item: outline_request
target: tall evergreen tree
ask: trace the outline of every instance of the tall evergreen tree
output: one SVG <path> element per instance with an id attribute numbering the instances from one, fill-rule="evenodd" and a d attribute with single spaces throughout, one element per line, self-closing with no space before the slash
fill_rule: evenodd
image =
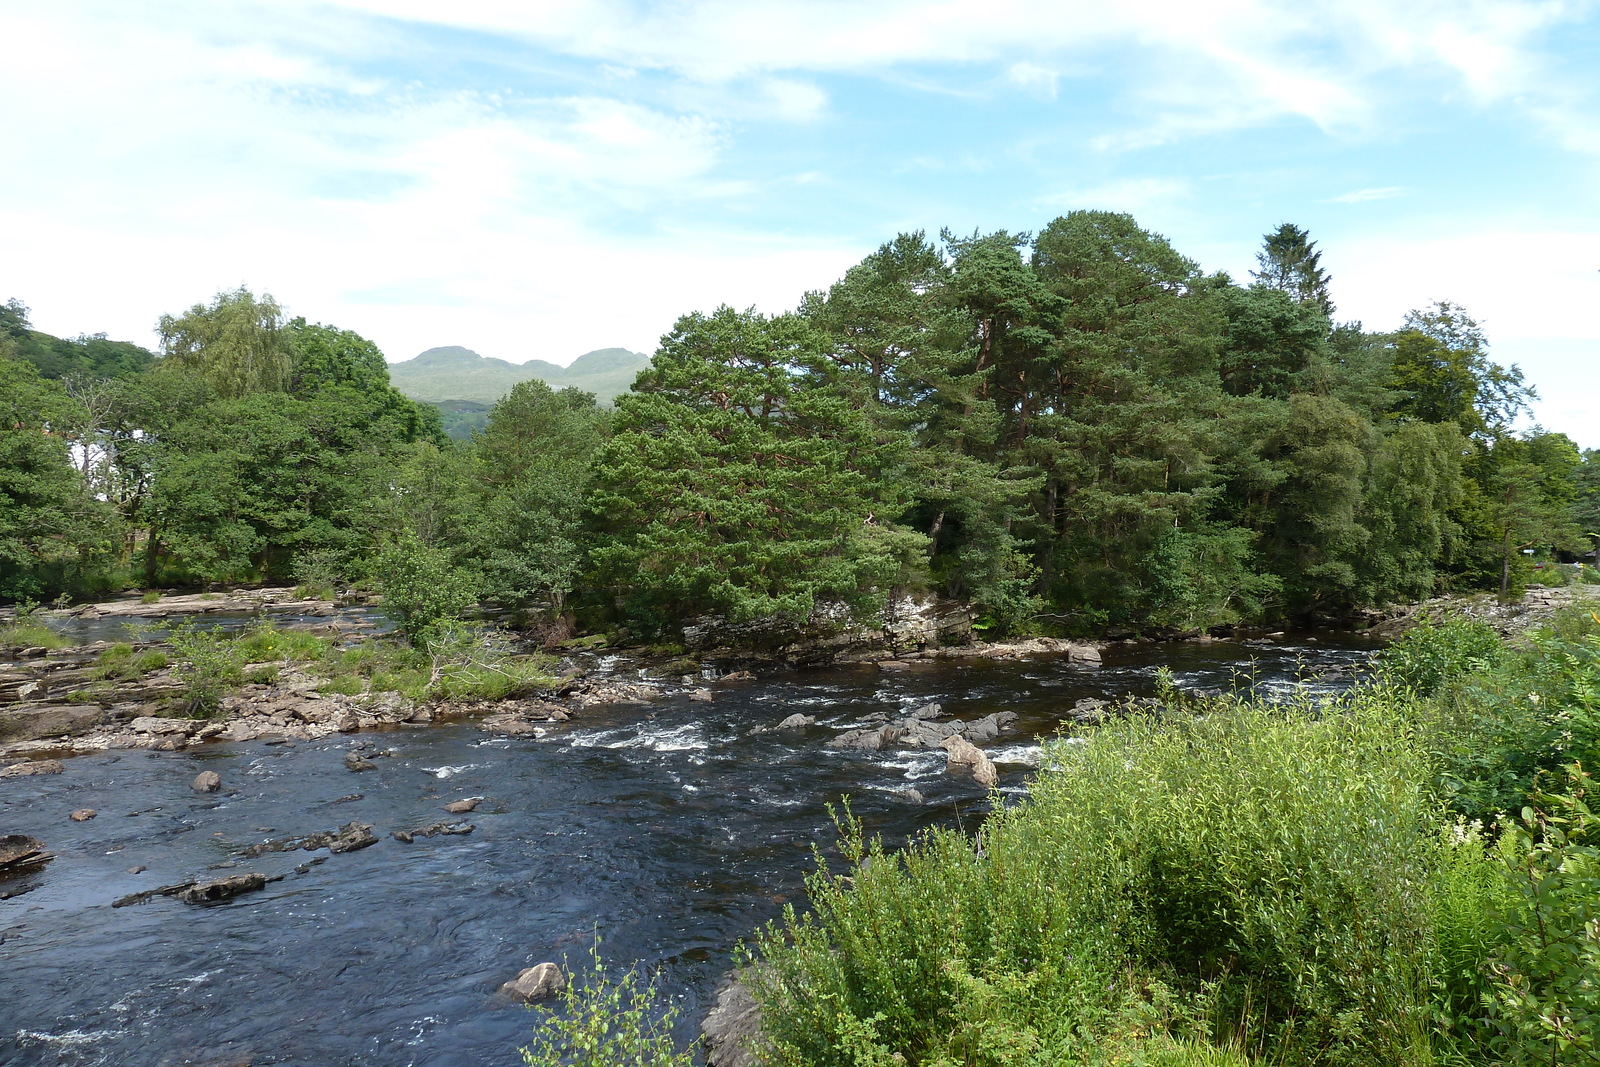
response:
<path id="1" fill-rule="evenodd" d="M 1287 292 L 1298 301 L 1315 307 L 1330 319 L 1335 309 L 1329 290 L 1331 278 L 1320 265 L 1321 253 L 1304 229 L 1286 222 L 1273 232 L 1263 235 L 1263 249 L 1257 254 L 1258 269 L 1251 274 L 1261 284 Z"/>

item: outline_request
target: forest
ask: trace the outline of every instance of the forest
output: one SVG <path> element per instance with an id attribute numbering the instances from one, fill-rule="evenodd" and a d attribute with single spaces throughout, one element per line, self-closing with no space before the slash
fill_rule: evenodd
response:
<path id="1" fill-rule="evenodd" d="M 1465 309 L 1448 301 L 1412 311 L 1392 333 L 1337 319 L 1317 244 L 1291 223 L 1267 233 L 1249 282 L 1206 271 L 1127 215 L 1079 210 L 1033 233 L 901 234 L 783 315 L 724 307 L 679 318 L 633 386 L 608 408 L 585 392 L 523 381 L 501 399 L 469 442 L 446 437 L 436 408 L 409 400 L 391 385 L 383 352 L 355 332 L 289 317 L 274 298 L 242 287 L 158 320 L 159 353 L 97 335 L 64 340 L 33 330 L 20 299 L 0 308 L 0 599 L 63 602 L 123 590 L 285 581 L 327 590 L 381 586 L 397 567 L 460 600 L 496 607 L 551 636 L 596 629 L 633 640 L 665 640 L 703 615 L 789 627 L 873 613 L 902 594 L 947 596 L 970 604 L 984 633 L 1180 633 L 1250 621 L 1334 621 L 1364 607 L 1461 590 L 1592 579 L 1600 541 L 1600 453 L 1524 423 L 1532 392 L 1517 370 L 1493 362 L 1484 332 Z"/>

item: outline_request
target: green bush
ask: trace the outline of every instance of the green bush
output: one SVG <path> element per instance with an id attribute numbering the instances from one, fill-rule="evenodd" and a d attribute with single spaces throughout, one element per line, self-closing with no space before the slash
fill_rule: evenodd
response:
<path id="1" fill-rule="evenodd" d="M 692 1050 L 676 1051 L 671 1034 L 679 1009 L 663 1002 L 653 979 L 643 979 L 634 968 L 613 979 L 604 970 L 597 945 L 591 950 L 592 968 L 581 984 L 571 981 L 559 996 L 558 1010 L 535 1006 L 539 1018 L 533 1040 L 519 1051 L 526 1067 L 693 1067 L 695 1060 Z"/>
<path id="2" fill-rule="evenodd" d="M 314 662 L 325 656 L 331 647 L 331 642 L 324 638 L 302 630 L 280 630 L 267 620 L 258 620 L 237 639 L 238 652 L 245 662 L 255 663 L 276 660 L 286 662 Z"/>
<path id="3" fill-rule="evenodd" d="M 1506 654 L 1503 642 L 1494 629 L 1482 620 L 1462 615 L 1446 615 L 1440 618 L 1423 617 L 1379 656 L 1379 674 L 1393 684 L 1410 687 L 1422 696 L 1434 693 L 1449 681 L 1494 666 Z"/>
<path id="4" fill-rule="evenodd" d="M 1568 768 L 1567 788 L 1559 793 L 1540 792 L 1517 820 L 1505 822 L 1505 849 L 1516 895 L 1501 911 L 1506 935 L 1492 962 L 1493 986 L 1484 999 L 1488 1009 L 1487 1043 L 1497 1062 L 1509 1065 L 1576 1067 L 1600 1065 L 1600 819 L 1588 805 L 1595 782 L 1579 764 Z"/>
<path id="5" fill-rule="evenodd" d="M 793 912 L 758 937 L 755 988 L 765 1010 L 773 1063 L 787 1067 L 1102 1063 L 1108 1047 L 1128 1048 L 1129 1062 L 1237 1062 L 1246 1054 L 1276 1064 L 1432 1064 L 1438 1020 L 1451 1004 L 1474 1006 L 1483 990 L 1481 961 L 1496 932 L 1483 919 L 1486 903 L 1500 899 L 1505 881 L 1479 834 L 1440 834 L 1429 755 L 1404 720 L 1397 694 L 1374 689 L 1327 708 L 1273 708 L 1218 699 L 1106 726 L 1082 744 L 1055 744 L 1025 803 L 995 811 L 976 841 L 954 831 L 934 831 L 891 856 L 846 817 L 841 842 L 849 873 L 839 877 L 820 864 L 810 880 L 811 914 Z M 1152 989 L 1167 989 L 1188 1011 L 1163 1015 Z"/>
<path id="6" fill-rule="evenodd" d="M 179 705 L 184 714 L 194 717 L 204 717 L 215 713 L 220 707 L 223 696 L 242 681 L 242 659 L 237 644 L 218 631 L 197 629 L 192 623 L 186 621 L 172 628 L 167 638 L 174 655 L 174 672 L 183 684 Z"/>
<path id="7" fill-rule="evenodd" d="M 415 536 L 408 535 L 384 549 L 375 562 L 382 598 L 382 610 L 396 625 L 401 634 L 419 649 L 425 647 L 438 628 L 459 621 L 462 614 L 475 603 L 474 583 L 470 575 L 453 566 L 446 552 L 421 543 Z"/>

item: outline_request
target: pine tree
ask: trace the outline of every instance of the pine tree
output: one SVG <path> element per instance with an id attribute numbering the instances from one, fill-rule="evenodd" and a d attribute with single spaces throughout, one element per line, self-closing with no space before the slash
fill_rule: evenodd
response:
<path id="1" fill-rule="evenodd" d="M 1263 236 L 1263 250 L 1256 255 L 1260 269 L 1251 273 L 1258 283 L 1287 292 L 1300 302 L 1314 305 L 1326 316 L 1331 317 L 1335 308 L 1328 290 L 1331 279 L 1320 266 L 1321 253 L 1310 239 L 1308 232 L 1290 223 L 1283 223 L 1277 230 Z"/>

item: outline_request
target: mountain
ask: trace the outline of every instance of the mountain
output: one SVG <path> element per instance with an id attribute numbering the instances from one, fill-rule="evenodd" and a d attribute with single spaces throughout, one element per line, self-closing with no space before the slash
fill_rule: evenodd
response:
<path id="1" fill-rule="evenodd" d="M 616 347 L 585 353 L 566 368 L 538 359 L 517 365 L 500 359 L 484 357 L 471 350 L 457 346 L 432 348 L 409 360 L 390 364 L 389 369 L 391 383 L 409 398 L 440 405 L 450 402 L 470 402 L 492 405 L 519 381 L 538 379 L 556 389 L 572 386 L 595 394 L 603 403 L 628 390 L 639 371 L 649 364 L 648 356 Z"/>

